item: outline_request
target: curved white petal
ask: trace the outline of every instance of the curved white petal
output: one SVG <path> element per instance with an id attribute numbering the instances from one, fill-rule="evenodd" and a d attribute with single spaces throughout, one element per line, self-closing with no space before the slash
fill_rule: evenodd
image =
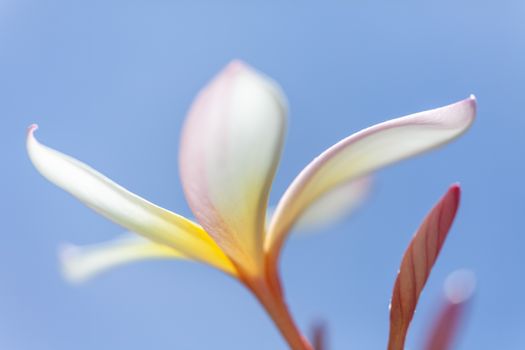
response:
<path id="1" fill-rule="evenodd" d="M 226 271 L 232 270 L 233 266 L 229 260 L 214 242 L 200 226 L 183 217 L 157 206 L 130 192 L 78 160 L 52 149 L 39 143 L 34 136 L 34 131 L 38 128 L 34 125 L 28 129 L 27 148 L 31 160 L 40 173 L 50 181 L 70 193 L 88 206 L 104 216 L 126 228 L 158 243 L 170 246 L 184 254 L 197 260 L 205 262 Z"/>
<path id="2" fill-rule="evenodd" d="M 347 217 L 363 203 L 369 195 L 372 185 L 372 176 L 367 176 L 343 184 L 322 195 L 307 208 L 299 217 L 299 218 L 293 226 L 294 231 L 300 233 L 311 233 L 325 228 Z M 267 223 L 270 222 L 272 217 L 275 212 L 276 207 L 269 207 L 267 215 Z"/>
<path id="3" fill-rule="evenodd" d="M 343 184 L 327 192 L 321 196 L 315 201 L 302 213 L 294 226 L 296 230 L 304 232 L 310 232 L 333 224 L 341 220 L 352 213 L 368 196 L 371 189 L 372 180 L 370 176 L 366 176 Z"/>
<path id="4" fill-rule="evenodd" d="M 240 62 L 236 61 L 229 64 L 196 98 L 189 113 L 182 135 L 180 154 L 180 165 L 181 177 L 186 197 L 197 219 L 223 250 L 243 269 L 254 271 L 260 268 L 263 258 L 263 243 L 266 209 L 270 187 L 281 152 L 286 124 L 286 103 L 280 89 L 274 82 Z"/>
<path id="5" fill-rule="evenodd" d="M 68 244 L 61 247 L 59 254 L 63 275 L 68 281 L 77 283 L 83 282 L 101 273 L 118 266 L 137 261 L 153 259 L 188 259 L 184 255 L 170 247 L 165 245 L 155 243 L 151 241 L 135 235 L 130 235 L 104 243 L 80 247 L 75 245 Z"/>
<path id="6" fill-rule="evenodd" d="M 439 108 L 418 113 L 378 124 L 350 136 L 331 147 L 313 161 L 303 170 L 286 191 L 278 205 L 274 216 L 270 224 L 269 233 L 264 247 L 272 260 L 276 261 L 281 247 L 289 230 L 301 214 L 318 198 L 328 191 L 345 182 L 367 174 L 392 163 L 424 152 L 444 144 L 458 137 L 467 130 L 475 118 L 476 106 L 475 97 L 471 97 L 456 103 Z"/>

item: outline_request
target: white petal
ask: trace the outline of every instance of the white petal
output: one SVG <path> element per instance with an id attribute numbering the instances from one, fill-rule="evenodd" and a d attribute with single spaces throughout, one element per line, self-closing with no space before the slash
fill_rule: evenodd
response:
<path id="1" fill-rule="evenodd" d="M 320 229 L 335 223 L 341 220 L 352 213 L 368 196 L 371 188 L 372 177 L 366 177 L 350 181 L 331 190 L 324 194 L 310 205 L 301 215 L 294 227 L 298 231 L 309 232 Z"/>
<path id="2" fill-rule="evenodd" d="M 126 236 L 104 243 L 93 245 L 80 247 L 69 244 L 62 246 L 59 253 L 62 271 L 65 278 L 72 282 L 83 282 L 101 273 L 118 266 L 137 261 L 152 259 L 187 259 L 184 255 L 170 247 L 153 242 L 135 235 Z"/>
<path id="3" fill-rule="evenodd" d="M 281 153 L 286 121 L 286 104 L 278 86 L 271 80 L 239 62 L 234 62 L 229 65 L 198 95 L 189 113 L 182 135 L 180 155 L 180 166 L 182 182 L 187 199 L 197 219 L 229 256 L 246 270 L 258 270 L 263 262 L 263 238 L 268 195 L 277 164 Z"/>
<path id="4" fill-rule="evenodd" d="M 36 139 L 33 134 L 36 129 L 36 125 L 29 127 L 27 142 L 27 147 L 30 158 L 35 166 L 43 176 L 53 183 L 62 188 L 102 215 L 130 230 L 161 244 L 170 246 L 189 257 L 205 262 L 226 271 L 233 270 L 233 265 L 220 249 L 201 227 L 187 219 L 153 204 L 125 189 L 91 168 L 75 159 L 41 144 Z"/>
<path id="5" fill-rule="evenodd" d="M 440 146 L 456 138 L 465 132 L 474 120 L 476 109 L 475 97 L 471 96 L 467 99 L 447 106 L 414 114 L 375 125 L 350 136 L 331 147 L 313 161 L 303 170 L 286 191 L 278 205 L 269 229 L 269 234 L 265 243 L 265 248 L 271 260 L 276 261 L 289 230 L 302 214 L 314 201 L 327 192 L 345 182 L 365 175 L 385 166 Z"/>

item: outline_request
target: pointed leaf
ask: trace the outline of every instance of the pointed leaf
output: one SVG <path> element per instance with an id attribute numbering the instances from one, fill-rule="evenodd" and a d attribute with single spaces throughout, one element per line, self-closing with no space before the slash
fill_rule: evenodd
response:
<path id="1" fill-rule="evenodd" d="M 320 321 L 319 321 L 313 326 L 312 331 L 312 345 L 314 350 L 328 350 L 328 346 L 327 327 L 326 322 Z"/>
<path id="2" fill-rule="evenodd" d="M 467 307 L 471 299 L 475 289 L 475 278 L 473 272 L 466 270 L 457 270 L 448 276 L 445 285 L 445 291 L 446 297 L 438 316 L 431 328 L 430 333 L 427 339 L 426 344 L 422 349 L 429 350 L 450 350 L 457 337 L 457 334 L 463 319 Z"/>
<path id="3" fill-rule="evenodd" d="M 395 282 L 390 308 L 390 333 L 388 345 L 388 350 L 403 350 L 407 331 L 414 314 L 420 294 L 424 287 L 449 231 L 457 211 L 460 197 L 460 189 L 458 185 L 453 185 L 426 217 L 414 236 L 403 257 L 398 275 Z"/>

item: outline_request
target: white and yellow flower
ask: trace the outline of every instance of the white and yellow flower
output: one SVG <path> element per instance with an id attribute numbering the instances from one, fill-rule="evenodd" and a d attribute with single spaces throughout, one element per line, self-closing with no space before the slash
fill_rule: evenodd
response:
<path id="1" fill-rule="evenodd" d="M 391 120 L 365 129 L 342 140 L 314 159 L 297 177 L 283 195 L 268 223 L 266 219 L 269 193 L 282 150 L 286 126 L 287 106 L 283 93 L 275 82 L 239 61 L 233 61 L 199 93 L 191 108 L 182 133 L 179 161 L 183 189 L 197 222 L 160 207 L 134 194 L 77 160 L 41 144 L 34 137 L 35 125 L 29 128 L 27 146 L 30 158 L 42 175 L 77 198 L 96 211 L 145 239 L 120 239 L 95 247 L 68 247 L 62 255 L 67 277 L 80 280 L 112 266 L 136 260 L 154 258 L 190 259 L 211 265 L 237 278 L 253 291 L 272 317 L 292 348 L 307 350 L 309 346 L 296 329 L 284 303 L 277 268 L 280 252 L 292 228 L 306 212 L 314 218 L 330 207 L 328 214 L 353 201 L 362 194 L 361 185 L 366 186 L 366 181 L 353 182 L 382 167 L 440 146 L 458 137 L 468 129 L 475 117 L 476 105 L 474 96 L 450 105 Z M 346 194 L 349 198 L 341 200 L 341 194 Z"/>

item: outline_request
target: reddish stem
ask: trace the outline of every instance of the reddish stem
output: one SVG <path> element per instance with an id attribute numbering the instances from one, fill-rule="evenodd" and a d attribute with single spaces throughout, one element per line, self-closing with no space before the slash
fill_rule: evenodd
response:
<path id="1" fill-rule="evenodd" d="M 313 348 L 302 334 L 296 325 L 294 320 L 289 311 L 289 309 L 285 302 L 281 287 L 279 278 L 276 273 L 268 273 L 265 277 L 249 278 L 244 279 L 246 286 L 252 291 L 269 315 L 292 350 L 313 350 Z"/>

